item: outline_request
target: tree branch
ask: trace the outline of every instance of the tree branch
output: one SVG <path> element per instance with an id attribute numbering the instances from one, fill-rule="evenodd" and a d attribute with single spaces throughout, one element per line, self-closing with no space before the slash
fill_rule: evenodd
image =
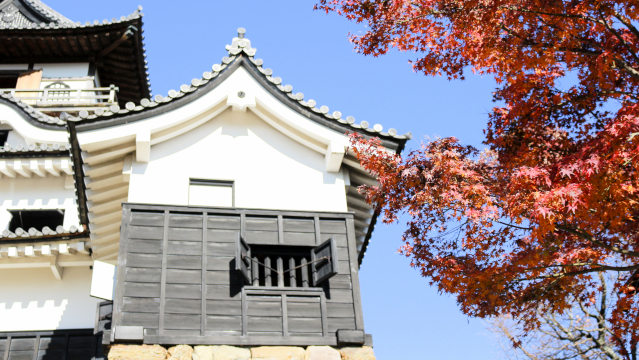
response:
<path id="1" fill-rule="evenodd" d="M 580 237 L 598 246 L 606 249 L 623 255 L 635 257 L 639 257 L 639 252 L 622 249 L 618 247 L 606 244 L 602 242 L 595 239 L 591 235 L 564 225 L 556 224 L 556 227 L 559 229 Z"/>

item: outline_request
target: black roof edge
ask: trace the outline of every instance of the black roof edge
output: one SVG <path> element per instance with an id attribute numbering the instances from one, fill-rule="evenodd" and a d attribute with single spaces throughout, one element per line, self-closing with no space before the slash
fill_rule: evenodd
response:
<path id="1" fill-rule="evenodd" d="M 32 115 L 27 112 L 25 108 L 19 105 L 19 103 L 11 101 L 7 99 L 0 96 L 0 103 L 8 106 L 17 111 L 20 116 L 31 125 L 43 129 L 48 130 L 65 131 L 65 127 L 62 125 L 57 125 L 44 123 L 35 119 Z"/>
<path id="2" fill-rule="evenodd" d="M 84 178 L 83 163 L 81 155 L 81 149 L 77 138 L 76 123 L 69 122 L 67 125 L 69 136 L 69 142 L 71 145 L 70 151 L 74 173 L 74 179 L 78 210 L 80 222 L 85 227 L 84 231 L 88 230 L 89 219 L 88 214 L 88 207 L 87 203 L 86 190 L 84 182 Z"/>
<path id="3" fill-rule="evenodd" d="M 240 54 L 213 79 L 193 92 L 184 95 L 165 104 L 160 104 L 156 107 L 147 109 L 137 113 L 111 116 L 105 119 L 98 118 L 92 121 L 82 120 L 78 122 L 76 127 L 78 132 L 90 131 L 144 120 L 179 108 L 207 94 L 225 80 L 237 69 L 242 66 L 248 71 L 251 76 L 273 96 L 293 110 L 305 117 L 328 128 L 342 133 L 357 132 L 368 138 L 377 137 L 368 132 L 341 124 L 314 113 L 288 97 L 262 75 L 254 64 L 245 56 L 245 55 Z M 408 139 L 380 138 L 382 145 L 388 148 L 395 150 L 402 148 Z"/>

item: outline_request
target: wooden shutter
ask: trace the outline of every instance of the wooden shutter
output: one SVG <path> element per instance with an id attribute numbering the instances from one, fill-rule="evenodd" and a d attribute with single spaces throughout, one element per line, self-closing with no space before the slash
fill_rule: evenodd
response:
<path id="1" fill-rule="evenodd" d="M 313 278 L 313 286 L 317 286 L 326 280 L 338 273 L 338 266 L 337 247 L 335 238 L 331 236 L 331 238 L 313 249 L 311 253 Z"/>
<path id="2" fill-rule="evenodd" d="M 236 265 L 236 270 L 238 270 L 242 273 L 244 280 L 246 284 L 252 284 L 251 272 L 252 268 L 251 259 L 251 250 L 249 245 L 244 241 L 243 237 L 239 236 L 238 237 L 236 248 L 236 257 L 235 261 Z"/>
<path id="3" fill-rule="evenodd" d="M 23 73 L 19 76 L 17 82 L 16 89 L 39 89 L 40 87 L 42 76 L 42 70 L 36 70 Z M 37 92 L 27 92 L 25 93 L 17 92 L 15 97 L 37 97 L 39 93 Z M 27 99 L 22 102 L 32 105 L 36 104 L 37 100 L 33 99 Z"/>

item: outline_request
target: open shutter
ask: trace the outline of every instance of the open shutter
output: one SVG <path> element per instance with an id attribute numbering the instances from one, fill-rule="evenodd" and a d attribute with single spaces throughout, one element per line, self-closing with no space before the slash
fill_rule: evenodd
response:
<path id="1" fill-rule="evenodd" d="M 252 267 L 251 258 L 251 251 L 250 247 L 244 240 L 241 236 L 238 236 L 236 248 L 236 257 L 235 261 L 236 265 L 236 270 L 239 270 L 242 274 L 246 284 L 251 284 L 251 265 Z"/>
<path id="2" fill-rule="evenodd" d="M 317 286 L 326 280 L 338 273 L 338 267 L 337 248 L 335 238 L 332 237 L 312 250 L 311 255 L 312 258 L 313 286 Z"/>
<path id="3" fill-rule="evenodd" d="M 39 89 L 40 87 L 42 76 L 42 70 L 35 70 L 33 71 L 25 72 L 20 75 L 17 81 L 16 89 Z M 22 93 L 16 93 L 16 97 L 37 97 L 39 93 L 37 92 L 26 92 Z M 32 105 L 36 104 L 37 100 L 33 99 L 27 99 L 22 102 Z"/>

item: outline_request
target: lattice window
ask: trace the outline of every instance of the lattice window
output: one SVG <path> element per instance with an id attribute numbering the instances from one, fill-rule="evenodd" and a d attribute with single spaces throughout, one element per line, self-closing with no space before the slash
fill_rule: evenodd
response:
<path id="1" fill-rule="evenodd" d="M 70 89 L 70 86 L 68 84 L 61 82 L 55 82 L 44 87 L 48 90 L 47 97 L 46 101 L 51 102 L 57 102 L 64 101 L 69 102 L 71 97 L 71 91 L 65 89 Z"/>

